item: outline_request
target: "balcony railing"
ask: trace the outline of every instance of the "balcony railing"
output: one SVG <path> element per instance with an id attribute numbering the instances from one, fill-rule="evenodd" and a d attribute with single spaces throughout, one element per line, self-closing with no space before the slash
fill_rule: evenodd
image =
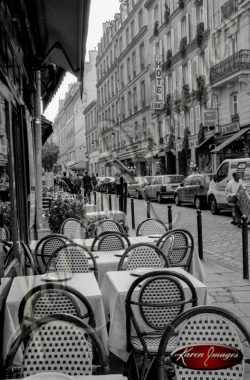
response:
<path id="1" fill-rule="evenodd" d="M 211 68 L 210 73 L 210 80 L 211 84 L 213 84 L 233 74 L 242 70 L 250 70 L 250 50 L 248 50 L 242 49 L 226 59 Z"/>
<path id="2" fill-rule="evenodd" d="M 236 11 L 237 13 L 238 7 L 238 0 L 228 0 L 221 6 L 221 10 L 222 20 L 223 20 L 230 18 Z"/>

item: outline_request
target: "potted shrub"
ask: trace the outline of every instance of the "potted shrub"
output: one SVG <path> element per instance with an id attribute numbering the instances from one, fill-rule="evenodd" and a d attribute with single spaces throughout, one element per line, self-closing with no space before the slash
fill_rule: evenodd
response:
<path id="1" fill-rule="evenodd" d="M 181 56 L 183 59 L 186 55 L 187 38 L 188 37 L 183 37 L 180 42 L 180 50 Z"/>
<path id="2" fill-rule="evenodd" d="M 60 233 L 60 228 L 64 220 L 70 218 L 74 218 L 80 220 L 86 227 L 85 213 L 86 213 L 84 204 L 83 204 L 82 200 L 74 199 L 64 199 L 60 197 L 53 200 L 50 207 L 46 213 L 46 215 L 50 229 L 54 233 Z"/>
<path id="3" fill-rule="evenodd" d="M 166 69 L 168 70 L 171 66 L 172 51 L 170 48 L 167 52 L 166 59 Z"/>
<path id="4" fill-rule="evenodd" d="M 188 84 L 184 84 L 182 87 L 182 108 L 185 113 L 188 109 L 189 96 L 190 92 L 189 86 Z"/>
<path id="5" fill-rule="evenodd" d="M 196 35 L 197 45 L 200 47 L 202 43 L 203 39 L 204 27 L 204 23 L 202 22 L 198 24 L 197 27 L 197 33 Z"/>
<path id="6" fill-rule="evenodd" d="M 185 6 L 185 1 L 183 0 L 179 0 L 179 6 L 182 10 Z"/>
<path id="7" fill-rule="evenodd" d="M 199 102 L 202 103 L 204 100 L 206 92 L 205 77 L 201 75 L 196 78 L 197 84 L 196 97 Z"/>

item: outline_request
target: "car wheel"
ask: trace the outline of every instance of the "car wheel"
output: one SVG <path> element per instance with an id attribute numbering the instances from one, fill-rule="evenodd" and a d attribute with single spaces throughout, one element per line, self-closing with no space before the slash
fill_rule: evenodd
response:
<path id="1" fill-rule="evenodd" d="M 159 192 L 157 195 L 157 202 L 160 203 L 162 202 L 161 194 Z"/>
<path id="2" fill-rule="evenodd" d="M 182 205 L 181 204 L 181 203 L 177 194 L 174 196 L 175 205 L 178 206 Z"/>
<path id="3" fill-rule="evenodd" d="M 194 200 L 194 205 L 196 209 L 201 209 L 202 203 L 201 205 L 201 201 L 199 197 L 196 197 Z"/>
<path id="4" fill-rule="evenodd" d="M 211 197 L 209 202 L 210 206 L 210 210 L 212 215 L 215 215 L 220 213 L 220 211 L 217 205 L 217 203 L 215 197 Z"/>

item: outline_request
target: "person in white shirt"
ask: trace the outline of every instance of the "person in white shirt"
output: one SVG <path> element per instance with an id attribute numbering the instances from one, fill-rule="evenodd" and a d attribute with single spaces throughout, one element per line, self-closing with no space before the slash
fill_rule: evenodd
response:
<path id="1" fill-rule="evenodd" d="M 236 195 L 239 189 L 245 188 L 243 182 L 240 178 L 240 176 L 238 172 L 233 172 L 232 174 L 233 178 L 227 184 L 225 192 L 226 192 L 226 197 L 229 203 L 233 206 L 232 215 L 233 219 L 231 222 L 231 224 L 237 225 L 240 229 L 241 225 L 241 216 L 242 216 L 241 212 L 237 203 Z"/>

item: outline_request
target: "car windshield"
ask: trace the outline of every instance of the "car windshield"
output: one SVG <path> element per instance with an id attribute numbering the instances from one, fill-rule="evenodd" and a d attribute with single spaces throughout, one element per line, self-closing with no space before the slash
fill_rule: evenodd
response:
<path id="1" fill-rule="evenodd" d="M 167 184 L 174 183 L 181 183 L 183 181 L 184 177 L 185 176 L 179 175 L 175 175 L 177 176 L 165 176 L 163 179 L 163 183 Z"/>

